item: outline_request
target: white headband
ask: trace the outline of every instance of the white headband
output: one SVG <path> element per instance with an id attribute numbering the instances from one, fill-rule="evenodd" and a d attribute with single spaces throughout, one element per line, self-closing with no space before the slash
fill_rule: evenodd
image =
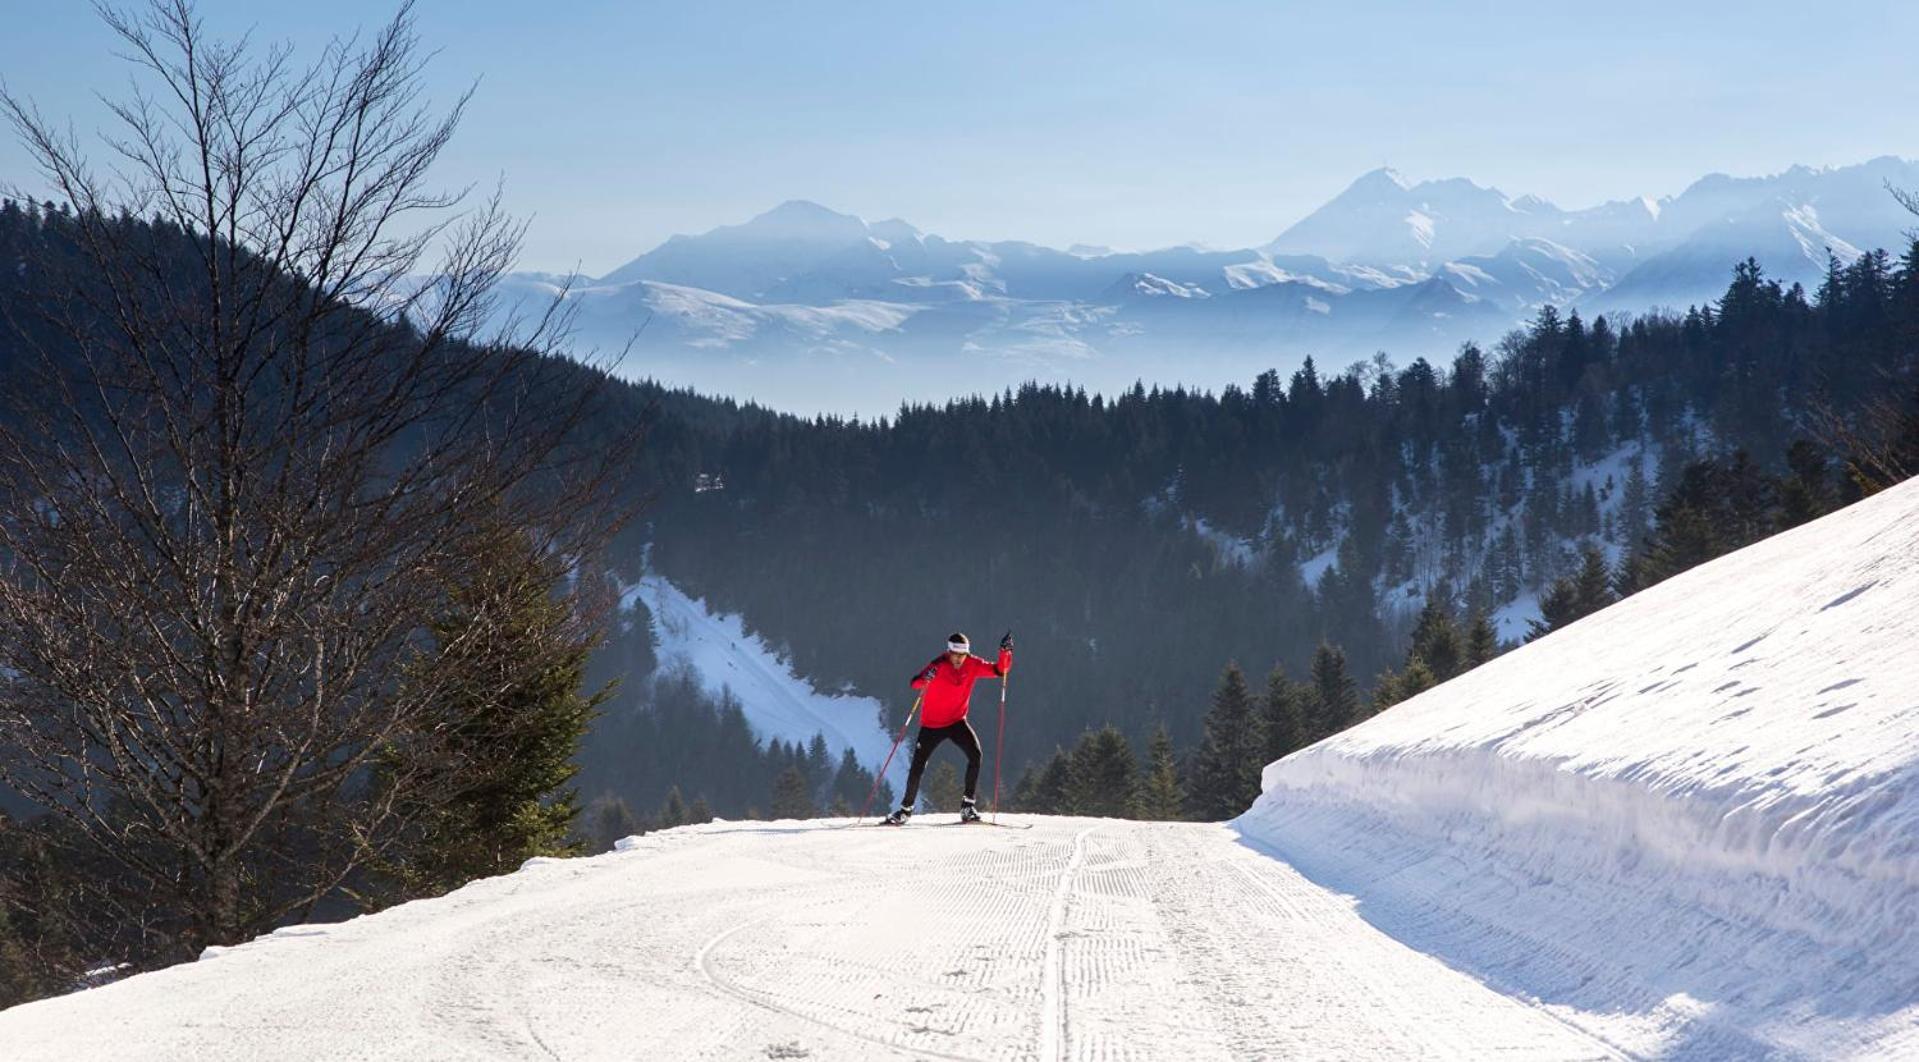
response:
<path id="1" fill-rule="evenodd" d="M 946 646 L 950 652 L 959 652 L 964 653 L 970 651 L 970 643 L 959 641 L 949 641 Z"/>

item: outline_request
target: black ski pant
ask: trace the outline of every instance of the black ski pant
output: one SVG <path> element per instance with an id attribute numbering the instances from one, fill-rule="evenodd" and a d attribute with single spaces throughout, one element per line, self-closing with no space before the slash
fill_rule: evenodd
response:
<path id="1" fill-rule="evenodd" d="M 916 802 L 923 774 L 932 753 L 943 741 L 952 740 L 968 758 L 964 794 L 967 801 L 975 801 L 983 753 L 979 738 L 966 720 L 962 719 L 956 723 L 943 727 L 934 728 L 922 727 L 917 736 L 901 808 L 912 808 Z"/>

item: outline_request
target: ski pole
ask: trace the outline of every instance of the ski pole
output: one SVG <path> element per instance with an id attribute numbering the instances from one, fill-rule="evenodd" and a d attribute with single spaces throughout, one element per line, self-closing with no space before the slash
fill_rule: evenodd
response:
<path id="1" fill-rule="evenodd" d="M 1007 686 L 1010 675 L 1002 673 L 1002 689 L 1000 701 L 995 750 L 993 806 L 993 822 L 997 824 L 1000 796 L 1000 783 L 1006 708 Z"/>
<path id="2" fill-rule="evenodd" d="M 923 700 L 924 689 L 916 698 L 902 727 L 880 769 L 876 774 L 874 783 L 856 819 L 856 825 L 863 819 L 875 798 L 892 760 Z"/>

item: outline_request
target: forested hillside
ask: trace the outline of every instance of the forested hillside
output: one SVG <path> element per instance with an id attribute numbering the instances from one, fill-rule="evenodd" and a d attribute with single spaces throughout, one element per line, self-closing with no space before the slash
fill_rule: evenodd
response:
<path id="1" fill-rule="evenodd" d="M 1381 358 L 1334 373 L 1307 368 L 1218 394 L 1137 390 L 1110 398 L 1048 387 L 902 413 L 881 423 L 768 419 L 687 442 L 699 471 L 724 476 L 724 491 L 667 493 L 651 515 L 657 568 L 721 610 L 740 612 L 820 684 L 888 694 L 903 712 L 905 679 L 955 626 L 985 637 L 1015 627 L 1023 654 L 1013 687 L 1017 764 L 1111 721 L 1137 742 L 1162 720 L 1182 747 L 1196 741 L 1205 699 L 1229 659 L 1258 674 L 1277 662 L 1299 676 L 1321 640 L 1342 646 L 1362 681 L 1400 662 L 1413 615 L 1437 589 L 1452 613 L 1499 613 L 1506 641 L 1525 636 L 1547 586 L 1579 571 L 1586 547 L 1617 565 L 1652 532 L 1658 510 L 1697 459 L 1746 452 L 1727 480 L 1755 491 L 1786 475 L 1815 511 L 1851 496 L 1830 428 L 1908 380 L 1919 317 L 1919 248 L 1895 263 L 1879 252 L 1833 268 L 1817 293 L 1779 286 L 1754 262 L 1739 264 L 1718 304 L 1617 322 L 1548 311 L 1488 349 L 1467 345 L 1449 364 Z M 1720 539 L 1751 538 L 1751 529 L 1712 527 Z M 1807 440 L 1790 469 L 1788 447 Z"/>

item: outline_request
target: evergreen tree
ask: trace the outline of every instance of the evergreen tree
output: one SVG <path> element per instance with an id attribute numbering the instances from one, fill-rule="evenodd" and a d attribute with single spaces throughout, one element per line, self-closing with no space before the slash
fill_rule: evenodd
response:
<path id="1" fill-rule="evenodd" d="M 922 802 L 931 811 L 958 812 L 963 794 L 961 779 L 957 769 L 950 760 L 942 760 L 927 772 Z"/>
<path id="2" fill-rule="evenodd" d="M 1264 725 L 1238 664 L 1234 663 L 1225 668 L 1204 724 L 1204 735 L 1196 755 L 1188 795 L 1192 813 L 1201 820 L 1212 821 L 1234 817 L 1246 810 L 1259 795 L 1260 774 L 1265 764 L 1266 739 Z"/>
<path id="3" fill-rule="evenodd" d="M 394 853 L 380 862 L 361 902 L 374 905 L 443 893 L 475 879 L 508 872 L 532 857 L 577 854 L 573 825 L 578 812 L 577 794 L 566 786 L 579 770 L 574 761 L 595 711 L 609 693 L 583 694 L 585 671 L 598 639 L 581 629 L 573 604 L 552 591 L 562 574 L 554 560 L 539 555 L 525 534 L 501 528 L 474 543 L 468 578 L 449 588 L 448 610 L 432 629 L 444 669 L 448 656 L 460 681 L 447 691 L 448 717 L 457 720 L 448 733 L 407 737 L 391 746 L 382 761 L 382 778 L 410 778 L 398 803 L 415 824 Z"/>
<path id="4" fill-rule="evenodd" d="M 1109 725 L 1097 731 L 1085 731 L 1069 757 L 1065 807 L 1071 814 L 1117 818 L 1129 816 L 1135 806 L 1138 765 L 1130 744 L 1116 728 Z"/>
<path id="5" fill-rule="evenodd" d="M 1358 721 L 1360 706 L 1356 685 L 1348 673 L 1345 654 L 1339 647 L 1322 642 L 1316 650 L 1311 666 L 1312 702 L 1310 715 L 1312 740 L 1316 741 L 1340 732 Z"/>
<path id="6" fill-rule="evenodd" d="M 697 797 L 687 812 L 687 824 L 702 824 L 711 822 L 715 819 L 713 813 L 709 807 L 704 795 Z"/>
<path id="7" fill-rule="evenodd" d="M 1542 617 L 1532 621 L 1528 640 L 1534 640 L 1606 607 L 1616 600 L 1613 577 L 1607 566 L 1603 553 L 1595 547 L 1589 547 L 1582 552 L 1581 566 L 1575 574 L 1556 581 L 1540 601 Z"/>
<path id="8" fill-rule="evenodd" d="M 1499 640 L 1487 612 L 1477 608 L 1470 617 L 1466 634 L 1465 667 L 1469 670 L 1488 662 L 1500 653 Z"/>
<path id="9" fill-rule="evenodd" d="M 1371 701 L 1373 714 L 1380 712 L 1404 699 L 1400 691 L 1400 675 L 1389 668 L 1375 677 Z"/>
<path id="10" fill-rule="evenodd" d="M 1276 665 L 1268 676 L 1265 694 L 1261 707 L 1264 718 L 1266 748 L 1263 757 L 1268 763 L 1284 757 L 1307 743 L 1307 720 L 1303 717 L 1305 693 L 1288 679 L 1282 666 Z"/>
<path id="11" fill-rule="evenodd" d="M 1830 511 L 1834 504 L 1829 466 L 1825 455 L 1819 447 L 1807 440 L 1796 440 L 1788 449 L 1785 460 L 1790 473 L 1780 481 L 1778 489 L 1779 511 L 1777 526 L 1781 531 L 1808 522 Z"/>
<path id="12" fill-rule="evenodd" d="M 832 782 L 834 766 L 831 761 L 830 752 L 823 734 L 816 732 L 808 745 L 805 764 L 805 776 L 810 791 L 822 794 L 827 792 Z"/>
<path id="13" fill-rule="evenodd" d="M 1052 755 L 1041 768 L 1026 771 L 1015 789 L 1014 804 L 1018 811 L 1046 814 L 1061 814 L 1066 806 L 1070 766 L 1068 754 L 1057 747 Z"/>
<path id="14" fill-rule="evenodd" d="M 1411 655 L 1423 662 L 1430 675 L 1442 682 L 1461 672 L 1465 666 L 1465 649 L 1460 631 L 1452 614 L 1449 591 L 1442 585 L 1429 594 L 1416 622 L 1411 641 Z"/>
<path id="15" fill-rule="evenodd" d="M 817 813 L 805 772 L 796 764 L 786 768 L 775 779 L 773 783 L 770 813 L 774 819 L 810 819 Z"/>
<path id="16" fill-rule="evenodd" d="M 1640 587 L 1654 583 L 1753 542 L 1770 532 L 1777 522 L 1773 482 L 1741 451 L 1722 461 L 1708 458 L 1686 465 L 1676 484 L 1657 508 L 1654 528 L 1639 558 Z"/>
<path id="17" fill-rule="evenodd" d="M 1643 463 L 1637 456 L 1629 462 L 1617 519 L 1617 530 L 1622 541 L 1631 549 L 1637 549 L 1640 538 L 1647 532 L 1651 504 L 1649 488 L 1645 474 Z"/>
<path id="18" fill-rule="evenodd" d="M 585 827 L 587 845 L 592 852 L 601 853 L 611 851 L 619 840 L 645 832 L 640 822 L 623 799 L 609 792 L 595 798 L 587 807 L 582 817 Z"/>
<path id="19" fill-rule="evenodd" d="M 692 822 L 683 797 L 678 786 L 673 786 L 668 791 L 657 817 L 660 829 L 669 829 Z M 749 814 L 747 818 L 755 818 L 758 816 Z"/>
<path id="20" fill-rule="evenodd" d="M 1442 681 L 1426 664 L 1422 658 L 1414 656 L 1408 663 L 1404 673 L 1400 676 L 1398 692 L 1401 700 L 1409 699 L 1434 687 Z"/>
<path id="21" fill-rule="evenodd" d="M 831 787 L 832 800 L 836 803 L 846 803 L 855 807 L 866 798 L 873 788 L 874 775 L 860 765 L 853 750 L 850 746 L 843 751 L 840 763 L 834 775 Z"/>
<path id="22" fill-rule="evenodd" d="M 1184 795 L 1179 777 L 1175 749 L 1164 724 L 1156 728 L 1149 744 L 1148 759 L 1138 787 L 1132 817 L 1145 820 L 1168 821 L 1181 819 L 1184 803 Z"/>

